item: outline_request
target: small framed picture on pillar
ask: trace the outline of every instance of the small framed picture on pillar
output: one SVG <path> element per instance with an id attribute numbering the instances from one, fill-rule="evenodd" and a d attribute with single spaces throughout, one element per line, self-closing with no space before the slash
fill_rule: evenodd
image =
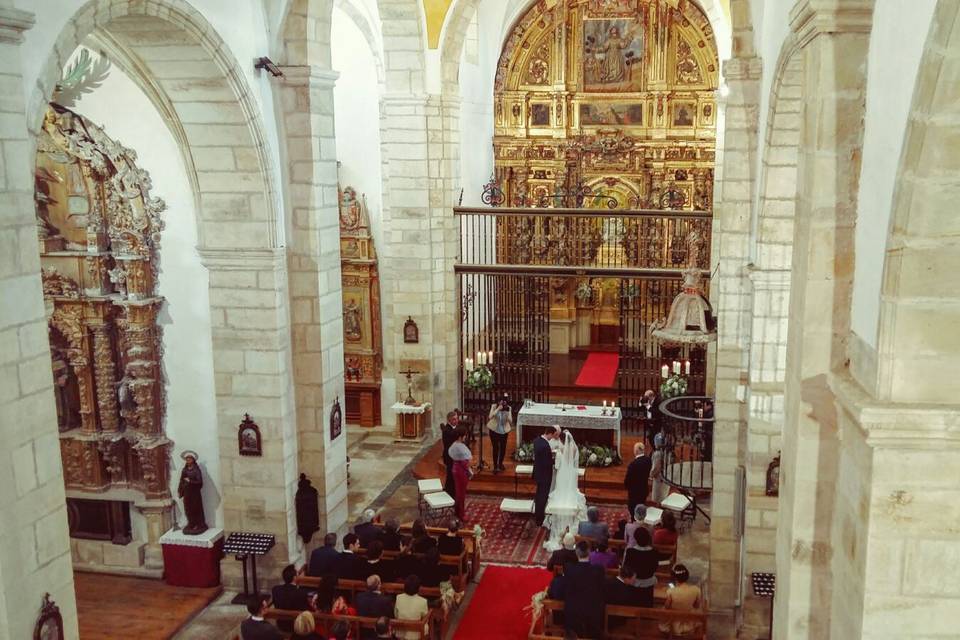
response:
<path id="1" fill-rule="evenodd" d="M 242 456 L 262 456 L 262 443 L 261 434 L 258 425 L 254 423 L 249 414 L 244 414 L 244 418 L 238 428 L 238 434 L 239 454 Z"/>
<path id="2" fill-rule="evenodd" d="M 34 629 L 33 640 L 64 640 L 63 620 L 58 607 L 50 597 L 50 593 L 46 593 L 43 597 L 40 614 L 37 621 Z"/>
<path id="3" fill-rule="evenodd" d="M 404 325 L 403 330 L 404 343 L 419 343 L 419 330 L 416 323 L 410 315 Z"/>
<path id="4" fill-rule="evenodd" d="M 337 397 L 334 402 L 330 414 L 330 440 L 333 441 L 342 433 L 342 428 L 343 416 L 341 407 L 339 402 L 339 398 Z"/>

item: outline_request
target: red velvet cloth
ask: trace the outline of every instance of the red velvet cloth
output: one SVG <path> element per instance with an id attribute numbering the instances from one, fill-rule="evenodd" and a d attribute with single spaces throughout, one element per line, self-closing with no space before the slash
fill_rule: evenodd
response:
<path id="1" fill-rule="evenodd" d="M 164 578 L 166 583 L 174 586 L 193 587 L 211 587 L 220 585 L 220 561 L 223 556 L 223 538 L 215 542 L 213 548 L 198 547 L 170 544 L 162 544 L 164 564 Z"/>
<path id="2" fill-rule="evenodd" d="M 575 386 L 592 387 L 613 387 L 616 380 L 616 376 L 619 366 L 619 354 L 607 352 L 590 352 L 575 382 Z"/>

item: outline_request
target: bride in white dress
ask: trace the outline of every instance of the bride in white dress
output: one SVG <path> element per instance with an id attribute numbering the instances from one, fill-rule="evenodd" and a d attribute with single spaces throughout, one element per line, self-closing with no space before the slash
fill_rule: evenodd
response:
<path id="1" fill-rule="evenodd" d="M 544 545 L 546 549 L 551 551 L 559 548 L 564 534 L 568 531 L 576 532 L 580 521 L 586 520 L 586 500 L 584 494 L 579 491 L 578 484 L 579 450 L 571 433 L 566 429 L 563 433 L 563 442 L 560 446 L 556 458 L 556 472 L 554 485 L 548 497 L 546 512 L 549 516 L 550 534 Z"/>

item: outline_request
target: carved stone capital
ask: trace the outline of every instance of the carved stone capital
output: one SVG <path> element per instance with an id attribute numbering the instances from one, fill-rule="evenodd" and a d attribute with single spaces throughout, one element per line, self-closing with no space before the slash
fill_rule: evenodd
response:
<path id="1" fill-rule="evenodd" d="M 9 43 L 18 44 L 23 41 L 23 33 L 33 27 L 35 20 L 34 13 L 10 7 L 0 7 L 0 43 Z"/>
<path id="2" fill-rule="evenodd" d="M 790 12 L 790 28 L 796 35 L 799 47 L 803 47 L 819 35 L 843 33 L 869 33 L 872 27 L 872 17 L 874 0 L 800 0 Z"/>
<path id="3" fill-rule="evenodd" d="M 748 57 L 739 57 L 731 58 L 723 62 L 723 74 L 724 78 L 728 83 L 740 80 L 759 80 L 762 72 L 762 60 L 757 56 L 752 56 Z"/>
<path id="4" fill-rule="evenodd" d="M 215 271 L 241 270 L 245 271 L 258 270 L 277 270 L 285 268 L 286 252 L 285 248 L 267 249 L 247 249 L 241 248 L 223 249 L 199 248 L 198 252 L 202 263 L 208 270 Z"/>

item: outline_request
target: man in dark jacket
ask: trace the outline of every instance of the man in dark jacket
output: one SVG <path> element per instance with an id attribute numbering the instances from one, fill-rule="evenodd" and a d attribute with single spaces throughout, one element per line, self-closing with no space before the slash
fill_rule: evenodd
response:
<path id="1" fill-rule="evenodd" d="M 455 411 L 450 411 L 447 415 L 447 420 L 445 424 L 441 425 L 442 449 L 442 457 L 446 471 L 446 475 L 444 485 L 444 491 L 451 496 L 455 496 L 455 489 L 453 475 L 453 462 L 448 452 L 449 448 L 457 439 L 456 429 L 459 423 L 459 414 Z"/>
<path id="2" fill-rule="evenodd" d="M 283 640 L 284 636 L 279 629 L 269 622 L 265 621 L 263 615 L 269 601 L 269 596 L 252 596 L 248 602 L 247 607 L 251 617 L 243 621 L 240 626 L 240 636 L 242 640 Z"/>
<path id="3" fill-rule="evenodd" d="M 584 540 L 576 544 L 578 562 L 565 565 L 564 573 L 565 579 L 564 619 L 565 629 L 582 637 L 591 638 L 601 638 L 603 634 L 605 609 L 603 588 L 605 579 L 604 568 L 589 563 L 589 545 Z"/>
<path id="4" fill-rule="evenodd" d="M 545 510 L 553 477 L 553 462 L 551 441 L 557 439 L 560 427 L 552 426 L 534 440 L 534 451 L 533 478 L 536 485 L 536 490 L 534 502 L 534 521 L 537 526 L 542 526 L 545 518 Z"/>
<path id="5" fill-rule="evenodd" d="M 375 524 L 376 512 L 372 509 L 367 509 L 362 513 L 360 522 L 354 528 L 354 532 L 357 536 L 362 549 L 367 549 L 372 541 L 380 539 L 383 530 Z"/>
<path id="6" fill-rule="evenodd" d="M 308 597 L 308 592 L 292 583 L 296 576 L 296 568 L 292 564 L 285 567 L 282 572 L 283 584 L 274 586 L 272 590 L 273 606 L 278 609 L 304 611 L 309 608 Z M 293 624 L 291 620 L 278 620 L 277 625 L 282 631 L 293 632 Z"/>
<path id="7" fill-rule="evenodd" d="M 320 577 L 327 573 L 335 573 L 339 554 L 336 549 L 337 539 L 337 533 L 327 533 L 324 538 L 324 545 L 313 550 L 310 556 L 308 567 L 308 575 L 316 577 Z"/>
<path id="8" fill-rule="evenodd" d="M 634 446 L 634 459 L 627 467 L 624 483 L 627 493 L 628 511 L 632 519 L 636 505 L 645 502 L 649 486 L 649 479 L 652 466 L 652 459 L 645 454 L 644 444 L 638 441 Z"/>
<path id="9" fill-rule="evenodd" d="M 378 618 L 382 616 L 392 617 L 394 612 L 394 604 L 392 598 L 381 593 L 381 578 L 377 575 L 371 575 L 366 579 L 367 591 L 356 594 L 355 605 L 358 616 Z M 373 629 L 365 628 L 361 634 L 361 638 L 367 639 L 377 637 Z"/>
<path id="10" fill-rule="evenodd" d="M 643 606 L 640 590 L 634 586 L 635 575 L 635 571 L 630 563 L 624 563 L 620 568 L 618 577 L 606 579 L 604 590 L 605 603 L 610 605 L 633 606 Z"/>
<path id="11" fill-rule="evenodd" d="M 343 540 L 344 550 L 340 553 L 336 564 L 336 568 L 335 572 L 338 578 L 342 580 L 357 580 L 364 579 L 367 562 L 362 556 L 357 555 L 359 548 L 359 542 L 356 534 L 347 534 Z"/>

